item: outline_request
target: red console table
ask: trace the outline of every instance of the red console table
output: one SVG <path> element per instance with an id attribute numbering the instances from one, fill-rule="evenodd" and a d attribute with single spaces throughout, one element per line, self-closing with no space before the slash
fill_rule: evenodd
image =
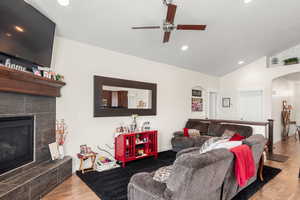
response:
<path id="1" fill-rule="evenodd" d="M 147 157 L 151 156 L 155 156 L 156 159 L 158 154 L 157 145 L 157 131 L 146 131 L 144 132 L 138 132 L 134 133 L 122 134 L 116 137 L 115 140 L 115 159 L 120 162 L 122 162 L 122 167 L 125 167 L 126 162 L 127 162 Z"/>

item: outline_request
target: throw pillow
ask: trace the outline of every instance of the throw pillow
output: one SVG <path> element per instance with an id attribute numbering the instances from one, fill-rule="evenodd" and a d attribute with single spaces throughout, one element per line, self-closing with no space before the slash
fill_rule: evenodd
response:
<path id="1" fill-rule="evenodd" d="M 188 135 L 191 137 L 195 137 L 200 136 L 200 131 L 196 129 L 189 129 L 188 131 Z"/>
<path id="2" fill-rule="evenodd" d="M 184 128 L 184 135 L 185 137 L 189 137 L 188 131 L 189 129 L 188 128 Z"/>
<path id="3" fill-rule="evenodd" d="M 168 166 L 162 167 L 155 171 L 155 173 L 153 177 L 154 180 L 159 182 L 166 183 L 172 171 L 173 167 L 173 165 Z"/>
<path id="4" fill-rule="evenodd" d="M 223 134 L 222 137 L 225 138 L 230 138 L 234 136 L 236 132 L 231 130 L 226 129 Z"/>
<path id="5" fill-rule="evenodd" d="M 241 134 L 237 133 L 233 135 L 229 140 L 230 141 L 240 141 L 245 139 L 245 137 L 240 135 Z"/>
<path id="6" fill-rule="evenodd" d="M 222 140 L 222 138 L 218 137 L 212 137 L 210 138 L 204 142 L 205 143 L 201 146 L 199 152 L 200 150 L 200 154 L 203 153 L 207 152 L 210 148 L 212 145 L 213 144 L 220 140 Z"/>
<path id="7" fill-rule="evenodd" d="M 215 141 L 212 143 L 200 149 L 200 154 L 208 152 L 213 150 L 222 148 L 229 149 L 236 147 L 240 145 L 242 145 L 242 141 L 229 141 L 228 139 L 224 139 L 220 138 L 216 141 Z"/>

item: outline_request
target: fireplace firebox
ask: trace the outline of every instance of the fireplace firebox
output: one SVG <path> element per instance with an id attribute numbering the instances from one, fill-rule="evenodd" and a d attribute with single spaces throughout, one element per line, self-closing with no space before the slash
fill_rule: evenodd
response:
<path id="1" fill-rule="evenodd" d="M 34 116 L 25 116 L 23 117 L 10 117 L 0 118 L 0 175 L 32 162 L 34 162 Z"/>

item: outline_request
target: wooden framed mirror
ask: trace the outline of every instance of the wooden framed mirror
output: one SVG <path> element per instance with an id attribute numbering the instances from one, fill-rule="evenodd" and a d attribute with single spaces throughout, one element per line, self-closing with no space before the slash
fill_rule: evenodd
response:
<path id="1" fill-rule="evenodd" d="M 149 83 L 129 80 L 99 76 L 94 76 L 94 117 L 102 117 L 125 116 L 130 116 L 134 114 L 137 114 L 141 116 L 147 116 L 156 115 L 157 109 L 157 85 L 153 83 Z"/>

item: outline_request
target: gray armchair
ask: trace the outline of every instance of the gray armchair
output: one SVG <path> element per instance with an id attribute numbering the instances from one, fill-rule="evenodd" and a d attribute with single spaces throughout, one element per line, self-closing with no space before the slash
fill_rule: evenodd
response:
<path id="1" fill-rule="evenodd" d="M 184 199 L 193 200 L 216 200 L 221 198 L 222 187 L 226 173 L 235 156 L 226 149 L 218 149 L 202 154 L 197 151 L 186 153 L 179 156 L 174 163 L 173 170 L 166 184 L 155 181 L 153 178 L 154 173 L 138 173 L 132 177 L 128 186 L 128 200 L 186 200 Z"/>

